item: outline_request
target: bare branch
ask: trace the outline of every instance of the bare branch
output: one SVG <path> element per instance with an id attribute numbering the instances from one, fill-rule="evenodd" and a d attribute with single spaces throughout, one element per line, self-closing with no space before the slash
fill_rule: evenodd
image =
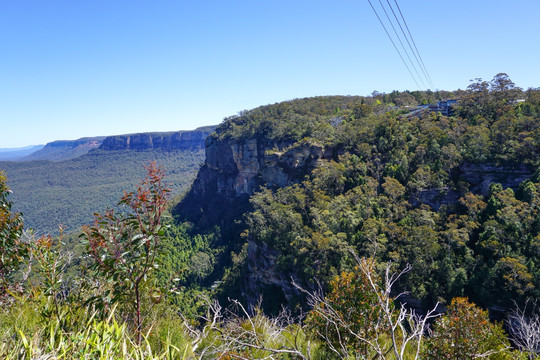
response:
<path id="1" fill-rule="evenodd" d="M 365 316 L 370 319 L 369 333 L 349 323 L 348 314 L 344 314 L 341 310 L 336 309 L 332 299 L 324 296 L 319 284 L 319 290 L 311 292 L 306 290 L 293 281 L 293 285 L 307 296 L 309 305 L 313 308 L 313 312 L 326 324 L 324 329 L 319 329 L 315 332 L 330 350 L 343 359 L 359 355 L 358 350 L 351 346 L 351 338 L 367 347 L 374 358 L 385 358 L 392 351 L 396 359 L 403 360 L 406 352 L 410 354 L 411 344 L 416 344 L 412 347 L 414 354 L 414 359 L 418 359 L 422 342 L 427 328 L 427 322 L 436 317 L 436 309 L 438 304 L 423 317 L 413 311 L 408 309 L 404 303 L 396 310 L 395 300 L 408 293 L 404 292 L 392 298 L 392 288 L 401 277 L 413 268 L 409 265 L 398 272 L 392 272 L 392 267 L 390 263 L 386 264 L 383 279 L 376 273 L 374 260 L 361 258 L 351 251 L 357 263 L 358 274 L 368 283 L 368 288 L 363 290 L 375 295 L 375 307 L 368 311 L 375 311 L 374 316 Z M 390 347 L 386 340 L 389 336 L 391 340 Z"/>
<path id="2" fill-rule="evenodd" d="M 528 299 L 522 310 L 515 302 L 513 311 L 508 316 L 506 322 L 510 331 L 511 340 L 522 350 L 528 352 L 531 359 L 534 358 L 534 354 L 540 354 L 540 310 L 535 299 L 533 302 Z"/>

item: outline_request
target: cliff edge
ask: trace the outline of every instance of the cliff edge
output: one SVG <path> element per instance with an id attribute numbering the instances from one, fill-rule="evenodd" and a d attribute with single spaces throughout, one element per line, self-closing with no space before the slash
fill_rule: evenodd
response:
<path id="1" fill-rule="evenodd" d="M 152 149 L 173 150 L 204 149 L 205 140 L 208 135 L 213 132 L 215 126 L 208 126 L 195 129 L 191 131 L 181 131 L 158 133 L 142 133 L 111 136 L 104 139 L 99 149 L 102 150 L 147 150 Z"/>

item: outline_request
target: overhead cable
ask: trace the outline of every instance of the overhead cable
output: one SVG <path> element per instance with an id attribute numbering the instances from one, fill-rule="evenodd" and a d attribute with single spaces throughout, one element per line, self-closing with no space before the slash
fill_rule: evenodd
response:
<path id="1" fill-rule="evenodd" d="M 429 80 L 429 78 L 420 61 L 417 55 L 410 42 L 408 37 L 405 32 L 401 23 L 394 10 L 394 9 L 389 0 L 386 0 L 388 6 L 392 12 L 393 15 L 395 20 L 399 26 L 402 34 L 406 41 L 410 50 L 412 53 L 420 70 L 423 74 L 423 78 L 417 73 L 418 77 L 422 79 L 422 84 L 424 79 L 427 81 L 428 85 L 432 87 L 432 85 Z M 396 34 L 396 36 L 398 36 L 399 37 L 400 36 Z M 410 58 L 408 59 L 412 62 Z M 390 18 L 389 21 L 391 21 Z"/>
<path id="2" fill-rule="evenodd" d="M 393 30 L 396 37 L 400 43 L 404 52 L 406 55 L 412 67 L 418 78 L 422 84 L 424 89 L 426 89 L 427 88 L 422 77 L 419 73 L 415 65 L 403 43 L 400 36 L 397 31 L 388 13 L 381 0 L 379 0 L 379 3 L 385 14 L 387 19 L 391 26 Z M 411 51 L 414 55 L 414 51 L 412 51 L 412 47 L 411 46 Z M 390 7 L 393 13 L 393 10 L 390 5 Z M 419 62 L 418 64 L 421 69 Z"/>
<path id="3" fill-rule="evenodd" d="M 391 42 L 394 47 L 394 48 L 400 57 L 403 63 L 407 69 L 410 75 L 413 79 L 417 86 L 419 90 L 421 90 L 420 85 L 411 71 L 408 65 L 404 59 L 394 41 L 387 30 L 386 27 L 380 17 L 370 0 L 368 0 L 369 3 L 371 7 L 383 28 Z"/>
<path id="4" fill-rule="evenodd" d="M 419 52 L 413 37 L 410 31 L 406 21 L 400 8 L 397 2 L 397 0 L 394 0 L 394 1 L 407 30 L 407 31 L 417 53 L 421 63 L 424 71 L 427 77 L 427 78 L 433 89 L 435 89 L 435 88 L 432 81 L 428 71 Z"/>

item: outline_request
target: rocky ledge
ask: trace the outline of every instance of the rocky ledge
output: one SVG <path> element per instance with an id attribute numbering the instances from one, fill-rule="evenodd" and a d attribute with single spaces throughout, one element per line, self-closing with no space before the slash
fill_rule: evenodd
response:
<path id="1" fill-rule="evenodd" d="M 192 191 L 199 195 L 214 195 L 223 196 L 232 199 L 238 197 L 251 195 L 262 186 L 274 188 L 286 186 L 298 181 L 315 166 L 318 160 L 331 157 L 331 152 L 325 150 L 322 146 L 306 141 L 293 144 L 285 143 L 269 143 L 256 138 L 241 140 L 217 140 L 210 136 L 206 142 L 206 160 L 198 175 L 193 187 Z"/>
<path id="2" fill-rule="evenodd" d="M 205 141 L 209 134 L 214 130 L 215 126 L 209 126 L 189 131 L 182 131 L 155 133 L 142 133 L 111 136 L 104 139 L 99 149 L 102 150 L 147 150 L 151 149 L 176 150 L 203 149 L 205 145 Z"/>

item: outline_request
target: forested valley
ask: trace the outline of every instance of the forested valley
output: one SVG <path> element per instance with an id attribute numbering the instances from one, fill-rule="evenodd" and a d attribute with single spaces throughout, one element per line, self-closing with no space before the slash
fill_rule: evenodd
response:
<path id="1" fill-rule="evenodd" d="M 0 179 L 1 294 L 0 333 L 0 357 L 8 359 L 383 359 L 536 359 L 540 353 L 540 175 L 540 89 L 519 89 L 505 73 L 486 81 L 476 78 L 464 91 L 397 91 L 387 94 L 375 92 L 370 96 L 328 96 L 292 100 L 245 111 L 225 119 L 206 140 L 206 159 L 188 192 L 172 201 L 170 179 L 157 163 L 146 164 L 146 178 L 119 197 L 118 209 L 101 209 L 76 233 L 36 236 L 24 224 L 24 217 L 14 211 L 5 173 Z M 434 105 L 456 99 L 445 115 Z"/>
<path id="2" fill-rule="evenodd" d="M 125 190 L 132 188 L 145 174 L 143 164 L 155 161 L 166 169 L 170 169 L 168 176 L 174 195 L 180 195 L 187 190 L 204 158 L 204 150 L 178 151 L 146 150 L 138 151 L 121 150 L 111 151 L 95 150 L 90 153 L 74 159 L 56 162 L 47 161 L 13 162 L 0 162 L 0 168 L 7 174 L 9 186 L 13 192 L 12 199 L 16 211 L 24 215 L 26 227 L 35 229 L 38 233 L 58 233 L 58 225 L 63 225 L 66 231 L 73 232 L 89 221 L 95 211 L 116 205 L 117 200 Z"/>

